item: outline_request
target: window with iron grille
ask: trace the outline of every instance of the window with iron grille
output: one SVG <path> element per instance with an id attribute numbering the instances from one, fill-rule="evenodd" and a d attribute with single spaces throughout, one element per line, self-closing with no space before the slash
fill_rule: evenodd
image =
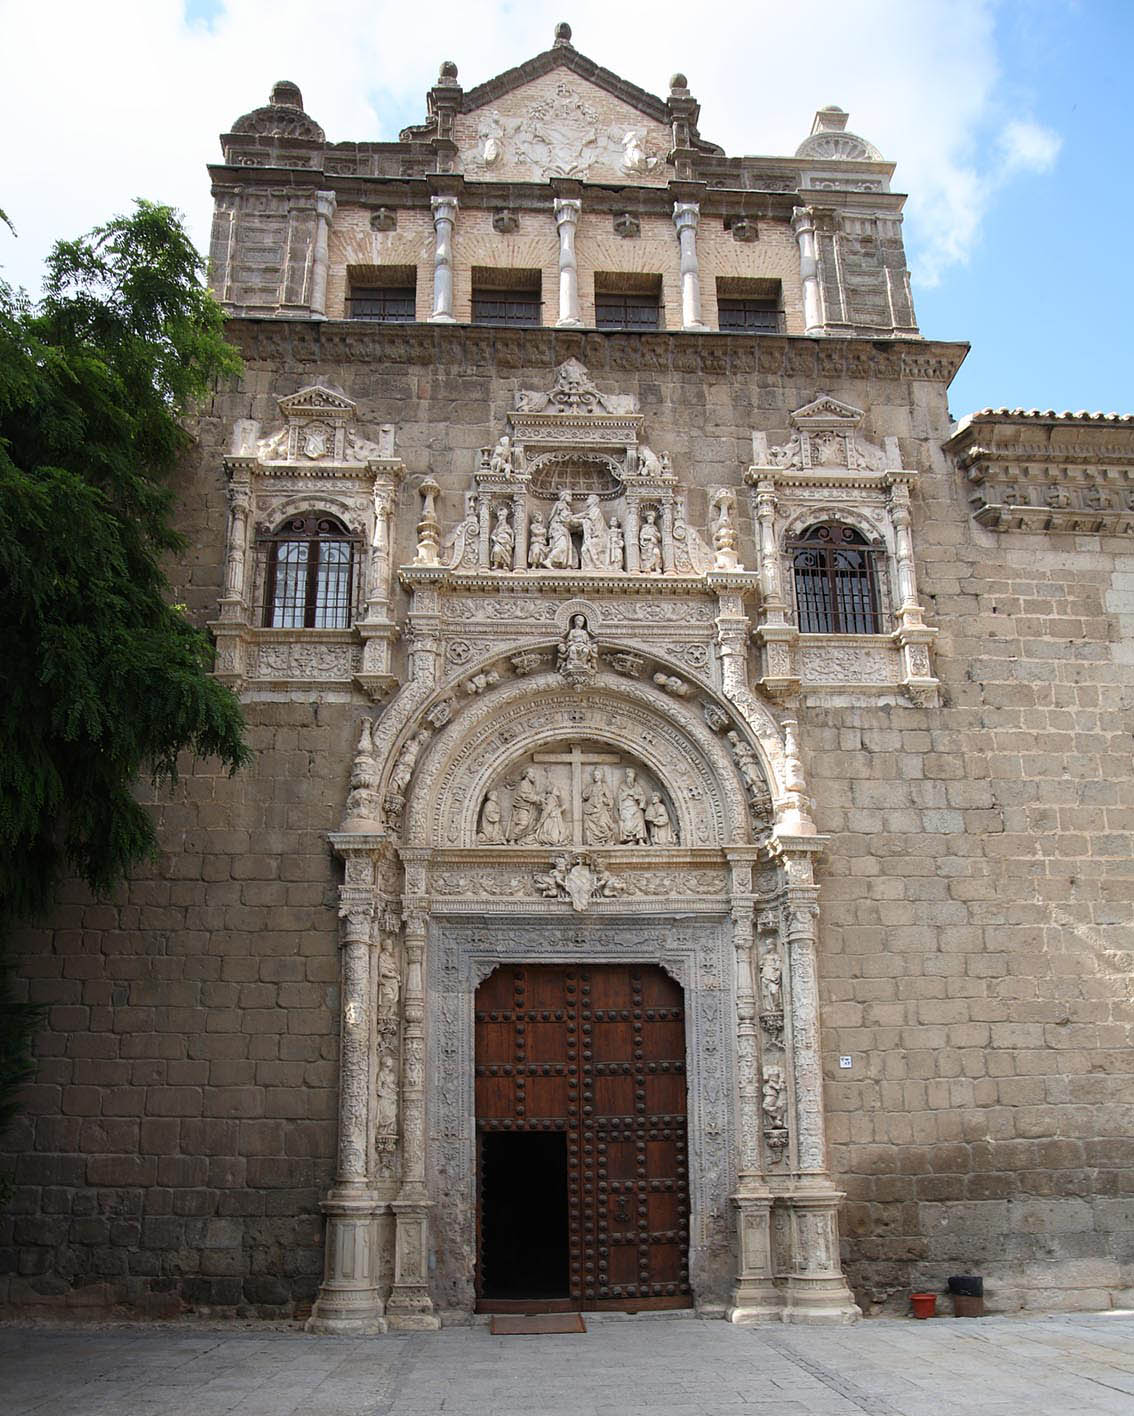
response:
<path id="1" fill-rule="evenodd" d="M 351 620 L 355 542 L 335 518 L 311 514 L 290 519 L 266 540 L 267 554 L 264 625 L 271 628 L 300 628 L 339 629 L 349 627 Z"/>
<path id="2" fill-rule="evenodd" d="M 474 324 L 500 325 L 515 327 L 538 327 L 541 322 L 541 292 L 537 289 L 506 290 L 493 288 L 478 288 L 474 286 L 472 300 L 472 319 Z"/>
<path id="3" fill-rule="evenodd" d="M 727 332 L 774 333 L 780 331 L 780 314 L 777 301 L 773 299 L 730 297 L 718 297 L 718 321 L 720 331 Z"/>
<path id="4" fill-rule="evenodd" d="M 876 574 L 877 553 L 855 528 L 838 523 L 830 522 L 810 527 L 788 546 L 792 559 L 799 628 L 802 633 L 874 634 L 879 632 L 878 590 Z"/>
<path id="5" fill-rule="evenodd" d="M 660 326 L 660 304 L 658 293 L 627 291 L 606 291 L 595 289 L 595 316 L 597 329 L 622 330 L 658 330 Z"/>
<path id="6" fill-rule="evenodd" d="M 365 319 L 383 322 L 413 322 L 416 317 L 416 292 L 412 286 L 355 286 L 351 289 L 349 305 L 349 317 L 353 319 Z"/>

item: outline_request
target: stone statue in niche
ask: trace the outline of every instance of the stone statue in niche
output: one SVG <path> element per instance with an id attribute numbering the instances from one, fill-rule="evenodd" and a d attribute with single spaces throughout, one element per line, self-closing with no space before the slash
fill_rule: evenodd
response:
<path id="1" fill-rule="evenodd" d="M 383 1056 L 379 1065 L 376 1087 L 377 1091 L 376 1139 L 379 1149 L 392 1149 L 397 1139 L 398 1086 L 397 1067 L 393 1056 L 388 1053 Z"/>
<path id="2" fill-rule="evenodd" d="M 557 667 L 559 672 L 569 683 L 578 686 L 592 682 L 598 669 L 598 658 L 596 642 L 588 630 L 585 615 L 577 614 L 572 617 L 570 626 L 559 645 Z"/>
<path id="3" fill-rule="evenodd" d="M 536 843 L 543 845 L 562 845 L 568 840 L 568 828 L 565 816 L 565 807 L 560 789 L 553 783 L 549 783 L 544 793 L 539 820 L 535 833 Z"/>
<path id="4" fill-rule="evenodd" d="M 781 989 L 782 983 L 782 962 L 778 951 L 770 948 L 760 961 L 759 972 L 762 1011 L 772 1013 L 781 1011 L 782 1001 Z"/>
<path id="5" fill-rule="evenodd" d="M 639 551 L 640 569 L 643 574 L 656 574 L 662 572 L 661 537 L 660 532 L 656 524 L 656 511 L 647 510 L 639 532 Z"/>
<path id="6" fill-rule="evenodd" d="M 509 523 L 507 508 L 500 508 L 497 512 L 497 521 L 491 536 L 490 565 L 493 570 L 512 570 L 515 541 L 514 532 Z"/>
<path id="7" fill-rule="evenodd" d="M 601 768 L 596 766 L 592 771 L 591 778 L 582 787 L 583 840 L 587 845 L 608 845 L 614 843 L 616 835 L 616 826 L 613 797 Z"/>
<path id="8" fill-rule="evenodd" d="M 646 793 L 638 781 L 635 769 L 627 768 L 617 794 L 619 841 L 623 844 L 645 844 L 648 837 L 645 813 L 647 802 Z"/>
<path id="9" fill-rule="evenodd" d="M 787 1094 L 785 1074 L 783 1068 L 777 1065 L 764 1068 L 762 1092 L 762 1106 L 768 1129 L 782 1132 L 786 1129 L 787 1111 Z"/>
<path id="10" fill-rule="evenodd" d="M 548 528 L 548 552 L 544 563 L 546 568 L 559 570 L 575 568 L 574 551 L 571 536 L 572 511 L 569 493 L 563 491 L 558 496 L 550 517 Z"/>
<path id="11" fill-rule="evenodd" d="M 583 571 L 606 572 L 609 568 L 609 531 L 596 494 L 589 494 L 586 499 L 584 511 L 580 517 L 572 519 L 572 523 L 582 530 L 582 543 L 580 559 L 580 566 Z"/>
<path id="12" fill-rule="evenodd" d="M 659 793 L 653 793 L 644 813 L 644 818 L 648 829 L 649 843 L 655 846 L 666 846 L 678 844 L 678 839 L 670 820 L 668 811 Z"/>
<path id="13" fill-rule="evenodd" d="M 527 564 L 530 569 L 538 569 L 546 566 L 549 549 L 548 542 L 548 531 L 542 515 L 539 511 L 534 511 L 531 516 L 527 560 Z"/>
<path id="14" fill-rule="evenodd" d="M 528 844 L 534 841 L 543 805 L 543 794 L 536 778 L 535 768 L 529 767 L 524 769 L 519 783 L 514 792 L 508 838 L 512 844 Z"/>
<path id="15" fill-rule="evenodd" d="M 610 570 L 620 574 L 625 568 L 625 539 L 618 517 L 612 517 L 608 530 L 609 546 L 608 563 Z"/>
<path id="16" fill-rule="evenodd" d="M 498 793 L 494 791 L 489 791 L 482 806 L 477 835 L 478 844 L 487 845 L 504 844 L 505 838 L 503 823 L 503 815 Z"/>

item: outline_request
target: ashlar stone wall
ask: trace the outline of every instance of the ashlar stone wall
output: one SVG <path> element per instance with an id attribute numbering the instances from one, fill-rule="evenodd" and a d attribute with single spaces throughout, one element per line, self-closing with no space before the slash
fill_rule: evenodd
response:
<path id="1" fill-rule="evenodd" d="M 179 490 L 190 546 L 176 588 L 201 623 L 215 616 L 221 585 L 226 500 L 221 460 L 237 417 L 277 424 L 275 399 L 319 380 L 336 384 L 357 403 L 364 435 L 392 422 L 407 470 L 396 519 L 397 560 L 410 559 L 423 474 L 439 479 L 441 521 L 454 524 L 480 448 L 496 441 L 518 388 L 544 388 L 564 358 L 581 358 L 601 388 L 638 394 L 652 447 L 670 450 L 678 478 L 692 484 L 690 519 L 705 528 L 709 485 L 737 488 L 742 560 L 755 560 L 744 478 L 754 427 L 782 444 L 791 412 L 824 392 L 866 411 L 865 435 L 898 437 L 903 465 L 921 471 L 913 506 L 915 556 L 942 694 L 939 708 L 835 694 L 799 704 L 801 742 L 818 824 L 830 839 L 821 863 L 820 977 L 832 1172 L 847 1192 L 843 1223 L 846 1267 L 864 1309 L 904 1308 L 906 1292 L 971 1268 L 986 1275 L 990 1307 L 1100 1307 L 1130 1298 L 1134 1229 L 1131 1048 L 1131 658 L 1116 614 L 1132 558 L 1124 538 L 1005 535 L 977 525 L 946 453 L 945 383 L 959 353 L 954 345 L 876 346 L 868 341 L 369 328 L 235 322 L 248 372 L 204 411 Z M 322 1262 L 320 1199 L 332 1179 L 337 1066 L 338 876 L 324 837 L 340 820 L 363 702 L 274 701 L 270 692 L 246 706 L 256 764 L 230 780 L 208 763 L 189 770 L 174 796 L 156 801 L 163 853 L 106 903 L 69 890 L 55 917 L 19 939 L 26 992 L 48 1010 L 25 1116 L 4 1140 L 15 1191 L 0 1220 L 0 1295 L 13 1304 L 125 1303 L 174 1312 L 187 1305 L 287 1314 L 312 1300 Z"/>

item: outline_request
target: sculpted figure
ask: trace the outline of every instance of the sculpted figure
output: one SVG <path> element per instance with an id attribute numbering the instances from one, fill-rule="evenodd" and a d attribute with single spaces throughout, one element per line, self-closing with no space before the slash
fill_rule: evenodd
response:
<path id="1" fill-rule="evenodd" d="M 570 532 L 572 519 L 569 493 L 565 491 L 559 494 L 552 512 L 548 526 L 548 552 L 544 565 L 550 569 L 573 569 L 574 555 Z"/>
<path id="2" fill-rule="evenodd" d="M 785 1074 L 780 1066 L 770 1066 L 765 1069 L 763 1078 L 762 1099 L 762 1106 L 768 1126 L 775 1129 L 783 1129 L 786 1125 L 787 1102 Z"/>
<path id="3" fill-rule="evenodd" d="M 509 435 L 503 435 L 499 440 L 492 453 L 490 461 L 490 469 L 492 473 L 507 476 L 511 476 L 513 469 L 513 450 Z"/>
<path id="4" fill-rule="evenodd" d="M 727 733 L 726 737 L 732 748 L 739 771 L 751 795 L 757 797 L 767 796 L 767 786 L 756 753 L 734 730 Z"/>
<path id="5" fill-rule="evenodd" d="M 582 789 L 583 817 L 583 834 L 585 843 L 591 845 L 605 845 L 614 843 L 616 828 L 611 791 L 600 768 L 594 767 L 590 781 L 584 783 Z"/>
<path id="6" fill-rule="evenodd" d="M 662 568 L 661 545 L 661 535 L 656 523 L 656 512 L 648 509 L 639 533 L 639 555 L 641 572 L 647 574 L 661 573 Z"/>
<path id="7" fill-rule="evenodd" d="M 662 465 L 657 455 L 646 444 L 638 446 L 638 460 L 640 472 L 646 476 L 655 477 L 660 475 L 662 471 Z"/>
<path id="8" fill-rule="evenodd" d="M 491 536 L 490 565 L 493 570 L 508 570 L 512 569 L 515 538 L 513 530 L 509 523 L 507 508 L 500 508 L 497 513 L 497 522 Z"/>
<path id="9" fill-rule="evenodd" d="M 645 813 L 647 802 L 645 791 L 637 781 L 635 768 L 628 768 L 618 791 L 619 842 L 626 844 L 644 844 L 647 839 L 647 831 Z"/>
<path id="10" fill-rule="evenodd" d="M 559 845 L 564 843 L 567 837 L 567 830 L 564 805 L 560 790 L 555 784 L 549 784 L 543 799 L 540 817 L 535 836 L 537 843 L 545 845 Z"/>
<path id="11" fill-rule="evenodd" d="M 659 793 L 653 793 L 643 815 L 648 827 L 650 845 L 665 846 L 678 844 L 677 837 L 669 818 L 668 811 Z"/>
<path id="12" fill-rule="evenodd" d="M 575 524 L 582 529 L 582 542 L 580 564 L 583 571 L 605 572 L 609 567 L 609 532 L 601 510 L 598 495 L 591 494 L 586 497 L 585 509 L 582 515 L 575 519 Z"/>
<path id="13" fill-rule="evenodd" d="M 778 951 L 773 949 L 766 952 L 760 962 L 759 973 L 762 1005 L 765 1012 L 779 1012 L 781 1007 L 782 962 Z"/>
<path id="14" fill-rule="evenodd" d="M 382 1059 L 379 1067 L 377 1081 L 377 1133 L 380 1138 L 391 1138 L 397 1135 L 398 1083 L 397 1068 L 393 1057 L 388 1052 Z"/>
<path id="15" fill-rule="evenodd" d="M 544 797 L 537 783 L 534 768 L 526 767 L 522 773 L 520 782 L 514 793 L 508 839 L 514 844 L 526 844 L 534 840 Z"/>
<path id="16" fill-rule="evenodd" d="M 609 546 L 608 563 L 611 570 L 621 573 L 625 568 L 625 539 L 618 518 L 612 517 L 609 528 Z"/>
<path id="17" fill-rule="evenodd" d="M 558 669 L 568 681 L 577 684 L 589 681 L 597 670 L 598 658 L 596 645 L 587 628 L 585 617 L 581 614 L 575 614 L 572 618 L 570 627 L 560 642 L 558 653 Z"/>
<path id="18" fill-rule="evenodd" d="M 408 740 L 399 757 L 391 775 L 389 789 L 393 793 L 403 797 L 418 757 L 430 735 L 430 729 L 422 729 Z"/>
<path id="19" fill-rule="evenodd" d="M 527 563 L 529 568 L 534 569 L 542 568 L 547 562 L 548 552 L 548 531 L 541 512 L 533 511 L 530 523 Z"/>
<path id="20" fill-rule="evenodd" d="M 502 810 L 497 791 L 489 791 L 482 806 L 477 837 L 478 844 L 488 845 L 504 843 L 504 836 Z"/>
<path id="21" fill-rule="evenodd" d="M 392 946 L 388 940 L 384 940 L 378 954 L 378 1010 L 380 1015 L 387 1016 L 396 1014 L 400 989 L 400 980 Z"/>

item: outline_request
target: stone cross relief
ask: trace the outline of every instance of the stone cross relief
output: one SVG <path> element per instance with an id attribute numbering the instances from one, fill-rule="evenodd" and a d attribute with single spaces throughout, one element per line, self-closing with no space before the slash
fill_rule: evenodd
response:
<path id="1" fill-rule="evenodd" d="M 535 753 L 507 779 L 488 789 L 478 812 L 476 844 L 488 846 L 509 845 L 563 847 L 679 845 L 679 838 L 665 790 L 640 768 L 625 762 L 621 756 L 578 741 L 558 749 Z"/>

